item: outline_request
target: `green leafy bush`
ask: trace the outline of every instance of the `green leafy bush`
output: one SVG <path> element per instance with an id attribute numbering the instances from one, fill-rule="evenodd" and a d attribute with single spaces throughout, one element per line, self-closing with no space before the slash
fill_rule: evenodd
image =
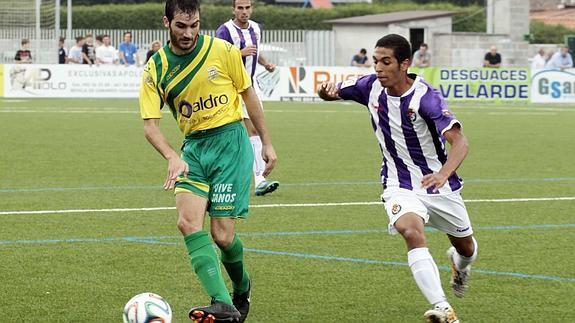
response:
<path id="1" fill-rule="evenodd" d="M 477 6 L 458 7 L 447 3 L 423 4 L 418 4 L 410 2 L 403 2 L 384 5 L 357 4 L 337 6 L 333 9 L 304 9 L 297 7 L 258 5 L 254 7 L 253 19 L 263 24 L 266 29 L 283 29 L 292 30 L 296 29 L 319 30 L 331 29 L 331 25 L 322 21 L 333 19 L 406 10 L 447 10 L 455 12 L 453 19 L 455 23 L 453 27 L 453 31 L 485 31 L 485 18 L 484 11 L 481 15 L 481 7 Z M 151 3 L 135 4 L 115 4 L 84 6 L 73 6 L 73 28 L 112 29 L 154 29 L 163 28 L 162 19 L 164 8 L 164 3 Z M 214 29 L 218 26 L 232 17 L 231 6 L 222 6 L 206 4 L 202 5 L 201 23 L 202 29 Z M 65 28 L 66 18 L 65 8 L 63 8 L 62 17 L 62 27 Z"/>

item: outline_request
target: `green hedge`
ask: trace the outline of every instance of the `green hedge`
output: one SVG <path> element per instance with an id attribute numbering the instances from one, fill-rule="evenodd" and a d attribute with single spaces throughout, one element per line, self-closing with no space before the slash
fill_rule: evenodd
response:
<path id="1" fill-rule="evenodd" d="M 485 31 L 485 15 L 480 6 L 459 7 L 445 3 L 424 5 L 408 2 L 385 5 L 375 5 L 363 4 L 338 6 L 333 9 L 303 9 L 295 7 L 273 6 L 259 5 L 254 7 L 253 19 L 264 24 L 266 29 L 297 29 L 318 30 L 331 29 L 331 25 L 322 22 L 326 20 L 372 14 L 408 10 L 447 10 L 455 12 L 453 31 Z M 73 7 L 73 28 L 112 29 L 156 29 L 163 28 L 162 19 L 164 7 L 163 3 L 147 3 L 143 4 L 116 4 Z M 218 26 L 232 17 L 232 10 L 229 6 L 202 5 L 201 24 L 202 29 L 214 29 Z M 62 20 L 62 27 L 65 28 L 66 14 L 63 9 Z"/>
<path id="2" fill-rule="evenodd" d="M 564 26 L 560 25 L 548 25 L 541 22 L 536 21 L 532 21 L 530 25 L 531 43 L 540 44 L 562 44 L 565 42 L 564 37 L 566 35 L 575 35 L 575 29 L 570 29 Z"/>

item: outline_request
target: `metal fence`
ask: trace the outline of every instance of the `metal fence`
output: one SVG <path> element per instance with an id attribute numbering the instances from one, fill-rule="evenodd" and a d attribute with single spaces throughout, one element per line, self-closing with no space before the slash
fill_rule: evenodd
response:
<path id="1" fill-rule="evenodd" d="M 335 44 L 334 31 L 283 30 L 263 30 L 261 52 L 269 61 L 281 66 L 297 66 L 301 65 L 330 66 L 335 64 L 334 52 Z M 48 64 L 57 63 L 58 38 L 67 34 L 67 30 L 61 30 L 57 37 L 55 30 L 41 30 L 41 40 L 36 40 L 36 30 L 32 28 L 22 28 L 20 29 L 0 29 L 0 63 L 12 63 L 16 52 L 19 48 L 21 39 L 26 38 L 31 41 L 31 50 L 35 63 Z M 130 30 L 133 35 L 133 40 L 139 47 L 139 55 L 143 58 L 149 49 L 152 42 L 156 40 L 165 43 L 168 39 L 168 34 L 166 30 Z M 89 35 L 109 35 L 113 46 L 118 47 L 119 43 L 123 41 L 123 35 L 127 30 L 81 29 L 73 29 L 71 33 L 72 37 Z M 69 48 L 74 45 L 74 39 L 66 39 L 66 47 Z M 201 33 L 213 36 L 216 32 L 213 30 L 202 30 Z"/>

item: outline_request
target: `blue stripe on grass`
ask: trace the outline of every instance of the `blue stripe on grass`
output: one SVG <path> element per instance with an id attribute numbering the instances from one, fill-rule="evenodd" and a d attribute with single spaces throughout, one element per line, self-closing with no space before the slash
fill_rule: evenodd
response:
<path id="1" fill-rule="evenodd" d="M 132 190 L 160 190 L 162 189 L 161 185 L 129 185 L 127 186 L 96 186 L 74 187 L 61 187 L 25 188 L 6 188 L 0 189 L 0 193 L 22 193 L 45 192 L 58 192 L 81 191 L 95 191 L 99 190 L 103 191 Z M 465 183 L 516 183 L 539 182 L 566 182 L 575 181 L 575 177 L 560 177 L 558 178 L 503 178 L 465 179 Z M 319 182 L 297 183 L 281 183 L 282 187 L 298 187 L 315 186 L 370 185 L 381 185 L 381 183 L 377 181 L 336 181 L 334 182 Z"/>

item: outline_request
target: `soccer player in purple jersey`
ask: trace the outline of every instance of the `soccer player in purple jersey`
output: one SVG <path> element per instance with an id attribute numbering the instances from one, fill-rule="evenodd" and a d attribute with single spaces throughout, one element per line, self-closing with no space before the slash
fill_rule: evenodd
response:
<path id="1" fill-rule="evenodd" d="M 257 22 L 250 20 L 253 8 L 251 0 L 232 0 L 234 18 L 219 26 L 216 32 L 216 37 L 227 41 L 240 49 L 245 68 L 252 81 L 253 86 L 259 98 L 261 92 L 257 82 L 254 78 L 257 64 L 264 66 L 267 71 L 271 73 L 275 71 L 275 65 L 267 61 L 260 53 L 261 27 Z M 253 167 L 256 196 L 262 196 L 276 190 L 279 186 L 280 182 L 267 179 L 263 174 L 265 167 L 265 163 L 262 158 L 262 143 L 260 138 L 248 115 L 244 104 L 244 123 L 248 132 L 254 153 L 254 162 Z"/>
<path id="2" fill-rule="evenodd" d="M 426 223 L 446 233 L 452 245 L 447 251 L 452 270 L 451 285 L 456 296 L 463 297 L 468 287 L 470 267 L 477 255 L 477 246 L 466 209 L 460 194 L 463 182 L 455 172 L 468 154 L 468 142 L 461 129 L 461 124 L 447 107 L 440 93 L 418 76 L 407 72 L 412 60 L 410 43 L 400 35 L 390 34 L 377 41 L 373 57 L 375 73 L 358 79 L 335 84 L 326 82 L 319 86 L 318 93 L 323 100 L 352 100 L 366 106 L 371 116 L 372 125 L 384 156 L 381 172 L 384 191 L 382 198 L 389 220 L 390 233 L 400 233 L 405 240 L 408 251 L 408 262 L 418 287 L 433 307 L 423 315 L 428 322 L 459 322 L 443 291 L 437 266 L 428 250 L 424 230 Z M 451 147 L 448 157 L 445 147 L 446 140 Z"/>

